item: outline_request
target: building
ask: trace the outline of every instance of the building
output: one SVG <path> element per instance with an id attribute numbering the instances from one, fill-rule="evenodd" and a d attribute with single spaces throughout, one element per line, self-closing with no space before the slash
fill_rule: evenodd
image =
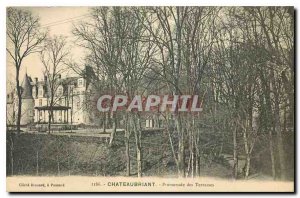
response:
<path id="1" fill-rule="evenodd" d="M 91 90 L 91 86 L 88 80 L 82 77 L 71 77 L 61 78 L 61 75 L 57 75 L 58 80 L 55 89 L 54 104 L 52 108 L 53 112 L 53 124 L 71 124 L 75 125 L 82 124 L 92 124 L 93 120 L 89 110 L 87 110 L 87 103 L 88 97 L 87 93 Z M 22 97 L 22 108 L 21 125 L 38 124 L 43 124 L 48 123 L 50 107 L 50 90 L 49 81 L 46 76 L 42 79 L 34 78 L 34 80 L 26 73 L 21 83 Z M 17 94 L 13 92 L 8 94 L 7 95 L 7 125 L 15 125 L 17 118 Z"/>

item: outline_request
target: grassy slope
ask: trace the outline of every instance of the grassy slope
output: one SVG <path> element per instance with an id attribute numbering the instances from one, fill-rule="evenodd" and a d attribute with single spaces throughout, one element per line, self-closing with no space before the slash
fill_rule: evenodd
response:
<path id="1" fill-rule="evenodd" d="M 123 140 L 124 133 L 119 132 L 115 139 L 114 146 L 109 148 L 107 144 L 106 139 L 102 138 L 88 137 L 74 137 L 50 135 L 27 134 L 13 135 L 14 143 L 14 174 L 21 175 L 84 175 L 95 176 L 99 175 L 108 176 L 114 176 L 125 175 L 125 146 Z M 176 176 L 176 167 L 172 155 L 167 135 L 160 132 L 148 132 L 143 135 L 143 171 L 145 176 L 166 176 L 171 177 Z M 224 166 L 219 163 L 213 163 L 209 166 L 203 161 L 201 168 L 201 175 L 219 177 L 230 177 L 231 172 L 228 167 Z M 135 150 L 134 145 L 134 138 L 131 136 L 131 145 L 130 149 L 131 161 L 131 170 L 132 176 L 136 176 Z M 11 174 L 10 141 L 10 135 L 7 135 L 7 149 L 8 153 L 7 158 L 7 175 Z M 37 173 L 37 163 L 39 168 Z"/>

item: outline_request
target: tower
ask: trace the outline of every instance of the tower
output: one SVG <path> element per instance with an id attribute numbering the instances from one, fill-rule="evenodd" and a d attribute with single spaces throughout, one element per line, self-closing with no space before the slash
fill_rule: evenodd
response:
<path id="1" fill-rule="evenodd" d="M 26 73 L 23 80 L 22 85 L 22 102 L 21 121 L 21 125 L 26 125 L 34 122 L 34 100 L 32 94 L 32 87 L 31 83 L 32 81 L 30 77 Z"/>

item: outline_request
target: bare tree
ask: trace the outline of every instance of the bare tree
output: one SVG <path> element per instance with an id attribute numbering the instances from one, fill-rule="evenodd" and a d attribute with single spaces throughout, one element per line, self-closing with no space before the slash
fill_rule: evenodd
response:
<path id="1" fill-rule="evenodd" d="M 17 131 L 20 132 L 21 111 L 22 105 L 22 91 L 20 85 L 20 81 L 19 76 L 22 65 L 24 59 L 31 54 L 41 51 L 41 45 L 46 36 L 46 32 L 40 31 L 39 18 L 32 15 L 32 13 L 28 11 L 15 8 L 7 8 L 7 30 L 6 34 L 7 36 L 7 46 L 6 50 L 10 57 L 13 59 L 16 72 L 15 81 L 16 79 L 16 88 L 18 100 L 17 119 L 16 126 L 17 124 Z"/>
<path id="2" fill-rule="evenodd" d="M 53 108 L 61 98 L 64 92 L 58 93 L 58 89 L 60 85 L 61 76 L 62 72 L 66 69 L 65 67 L 65 62 L 69 54 L 69 50 L 66 41 L 65 37 L 58 37 L 56 36 L 46 40 L 45 46 L 43 50 L 40 55 L 41 55 L 41 60 L 43 64 L 44 68 L 44 73 L 47 78 L 46 84 L 47 88 L 47 92 L 48 106 L 49 107 L 48 114 L 48 131 L 50 134 L 51 128 L 51 124 L 54 120 L 53 112 Z"/>
<path id="3" fill-rule="evenodd" d="M 114 94 L 122 92 L 131 97 L 138 93 L 144 74 L 149 66 L 151 57 L 154 52 L 153 44 L 150 40 L 149 35 L 146 35 L 145 29 L 141 20 L 139 9 L 129 8 L 120 8 L 116 7 L 110 8 L 105 7 L 92 9 L 93 22 L 87 23 L 83 23 L 76 26 L 73 32 L 83 41 L 80 45 L 88 49 L 90 53 L 89 58 L 95 65 L 94 71 L 102 71 L 101 81 L 107 85 L 107 90 L 110 94 Z M 127 175 L 130 176 L 130 165 L 129 142 L 131 131 L 135 132 L 137 155 L 137 162 L 138 176 L 142 176 L 142 157 L 140 137 L 142 130 L 140 123 L 132 120 L 133 112 L 125 112 L 124 119 L 126 128 L 125 133 L 126 156 L 127 162 Z M 110 140 L 110 145 L 112 145 L 116 131 L 118 116 L 117 112 L 109 112 L 110 116 L 104 116 L 104 128 L 106 128 L 106 121 L 109 117 L 112 121 L 112 132 Z"/>

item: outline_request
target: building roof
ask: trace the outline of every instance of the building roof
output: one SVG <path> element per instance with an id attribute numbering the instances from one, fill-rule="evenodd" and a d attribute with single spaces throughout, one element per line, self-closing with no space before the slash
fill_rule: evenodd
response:
<path id="1" fill-rule="evenodd" d="M 77 80 L 81 77 L 68 77 L 61 79 L 59 83 L 63 85 L 67 85 L 74 84 L 76 85 L 77 84 Z"/>
<path id="2" fill-rule="evenodd" d="M 35 96 L 33 97 L 36 97 L 38 93 L 38 87 L 42 87 L 44 91 L 43 92 L 44 95 L 47 95 L 49 90 L 48 87 L 48 81 L 44 79 L 39 81 L 36 77 L 34 81 L 33 81 L 31 77 L 27 75 L 27 71 L 26 73 L 23 80 L 21 85 L 22 93 L 22 99 L 33 99 L 32 90 L 33 87 L 35 87 Z M 81 77 L 72 77 L 60 78 L 58 82 L 59 84 L 63 86 L 63 95 L 67 95 L 68 93 L 68 86 L 73 85 L 76 89 L 78 86 L 77 80 L 80 78 L 84 78 L 86 81 L 85 87 L 87 90 L 88 86 L 91 90 L 92 86 L 89 86 L 92 79 L 96 78 L 95 74 L 93 70 L 90 66 L 86 66 L 83 72 Z"/>
<path id="3" fill-rule="evenodd" d="M 22 99 L 33 99 L 32 92 L 31 84 L 32 80 L 31 79 L 27 74 L 28 73 L 26 73 L 23 80 L 21 87 L 22 87 Z"/>
<path id="4" fill-rule="evenodd" d="M 52 110 L 66 110 L 71 109 L 71 107 L 65 106 L 52 106 Z M 40 107 L 34 107 L 34 109 L 41 110 L 51 110 L 51 107 L 49 106 L 42 106 Z"/>

